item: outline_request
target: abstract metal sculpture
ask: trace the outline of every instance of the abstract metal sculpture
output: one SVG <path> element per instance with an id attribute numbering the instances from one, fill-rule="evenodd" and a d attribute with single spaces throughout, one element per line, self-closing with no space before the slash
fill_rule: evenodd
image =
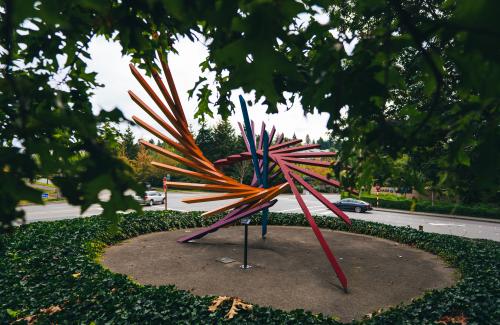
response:
<path id="1" fill-rule="evenodd" d="M 170 124 L 159 115 L 133 92 L 129 91 L 130 98 L 138 105 L 171 135 L 173 139 L 153 127 L 140 118 L 134 115 L 133 120 L 145 129 L 175 149 L 180 155 L 143 140 L 139 141 L 142 145 L 189 168 L 185 169 L 153 161 L 153 165 L 169 172 L 189 176 L 206 183 L 167 182 L 168 186 L 175 188 L 205 190 L 223 193 L 219 194 L 183 199 L 184 203 L 191 203 L 237 199 L 236 201 L 211 211 L 205 212 L 202 216 L 212 216 L 216 214 L 231 211 L 212 225 L 178 240 L 184 242 L 200 238 L 240 219 L 251 216 L 262 211 L 262 236 L 265 237 L 267 232 L 268 209 L 276 203 L 276 197 L 289 186 L 344 289 L 347 290 L 347 280 L 343 272 L 300 194 L 296 184 L 300 184 L 329 209 L 346 223 L 352 224 L 347 216 L 302 178 L 299 173 L 339 188 L 339 182 L 327 178 L 304 167 L 308 165 L 329 168 L 332 162 L 313 159 L 335 156 L 330 152 L 310 152 L 319 145 L 299 145 L 301 140 L 286 141 L 283 134 L 277 136 L 277 140 L 272 143 L 277 130 L 273 127 L 268 134 L 265 123 L 262 124 L 257 146 L 253 122 L 249 119 L 246 103 L 241 95 L 239 98 L 245 126 L 239 123 L 239 127 L 246 145 L 247 151 L 229 156 L 212 163 L 203 154 L 196 144 L 188 126 L 180 100 L 167 62 L 163 54 L 158 52 L 161 66 L 167 82 L 168 89 L 157 70 L 151 68 L 152 75 L 166 102 L 159 97 L 135 67 L 130 63 L 131 72 L 168 120 Z M 227 176 L 218 168 L 242 160 L 251 160 L 254 168 L 254 176 L 250 185 L 243 184 Z M 287 182 L 272 186 L 268 185 L 281 173 Z"/>

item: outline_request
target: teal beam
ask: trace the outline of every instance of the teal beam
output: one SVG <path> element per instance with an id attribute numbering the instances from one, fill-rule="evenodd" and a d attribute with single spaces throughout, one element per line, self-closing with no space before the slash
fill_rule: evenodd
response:
<path id="1" fill-rule="evenodd" d="M 256 150 L 255 141 L 252 131 L 249 117 L 246 104 L 244 98 L 240 94 L 239 98 L 240 104 L 242 110 L 245 127 L 246 136 L 247 136 L 250 149 L 252 156 L 252 161 L 259 185 L 263 184 L 261 172 L 259 166 L 258 158 Z"/>

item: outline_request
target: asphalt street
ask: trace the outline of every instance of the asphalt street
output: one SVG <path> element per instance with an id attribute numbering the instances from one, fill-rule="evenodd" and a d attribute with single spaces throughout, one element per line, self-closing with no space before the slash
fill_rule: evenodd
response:
<path id="1" fill-rule="evenodd" d="M 480 238 L 500 241 L 500 223 L 448 218 L 444 217 L 416 215 L 402 212 L 394 212 L 374 210 L 364 213 L 346 212 L 351 219 L 358 219 L 383 223 L 398 226 L 409 226 L 416 229 L 423 225 L 423 231 L 448 234 L 472 238 Z M 25 206 L 21 208 L 26 211 L 26 221 L 29 222 L 58 220 L 100 214 L 103 209 L 97 205 L 92 206 L 81 215 L 79 208 L 65 203 L 52 203 L 44 206 L 36 205 Z M 187 197 L 204 196 L 208 193 L 180 192 L 168 192 L 168 209 L 180 211 L 207 211 L 221 206 L 221 202 L 211 202 L 191 204 L 184 203 L 180 200 Z M 270 210 L 275 212 L 301 213 L 301 209 L 292 194 L 283 194 L 278 197 L 278 201 Z M 313 215 L 334 215 L 327 209 L 311 195 L 302 195 L 305 201 Z M 145 210 L 163 210 L 163 205 L 156 205 L 151 207 L 145 207 Z M 340 198 L 337 194 L 324 195 L 333 202 Z M 228 200 L 224 203 L 229 204 L 232 200 Z"/>

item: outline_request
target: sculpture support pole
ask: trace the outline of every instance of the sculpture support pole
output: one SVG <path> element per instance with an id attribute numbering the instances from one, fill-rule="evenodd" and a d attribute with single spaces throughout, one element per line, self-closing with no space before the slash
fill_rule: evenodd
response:
<path id="1" fill-rule="evenodd" d="M 263 159 L 262 174 L 263 188 L 269 188 L 269 176 L 268 172 L 269 162 L 268 154 L 269 150 L 269 137 L 267 131 L 264 131 L 262 137 L 263 137 L 262 141 L 263 145 Z M 267 226 L 269 213 L 269 209 L 267 208 L 262 211 L 262 238 L 265 238 L 267 231 Z"/>

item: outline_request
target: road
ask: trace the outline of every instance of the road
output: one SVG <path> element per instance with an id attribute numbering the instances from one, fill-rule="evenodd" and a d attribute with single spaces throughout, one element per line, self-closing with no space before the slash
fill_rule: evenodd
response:
<path id="1" fill-rule="evenodd" d="M 416 229 L 423 225 L 424 231 L 444 234 L 448 234 L 472 238 L 480 238 L 500 241 L 500 223 L 478 221 L 472 220 L 454 219 L 442 217 L 415 215 L 402 212 L 393 212 L 374 210 L 367 213 L 346 212 L 350 218 L 378 222 L 398 226 L 409 226 Z M 25 210 L 27 222 L 62 220 L 80 216 L 79 208 L 63 203 L 54 203 L 44 206 L 34 205 L 21 207 Z M 186 204 L 180 201 L 184 198 L 205 195 L 208 193 L 178 192 L 169 192 L 168 197 L 168 205 L 169 209 L 181 211 L 206 211 L 220 207 L 221 202 L 211 202 L 192 204 Z M 274 212 L 302 213 L 293 195 L 284 194 L 279 196 L 279 200 L 270 210 Z M 302 195 L 305 201 L 313 215 L 334 215 L 311 195 Z M 96 205 L 90 207 L 82 216 L 100 214 L 103 209 Z M 145 210 L 162 210 L 164 205 L 157 205 L 152 207 L 145 207 Z M 337 194 L 324 195 L 333 202 L 340 198 Z M 224 203 L 229 204 L 232 200 L 228 200 Z"/>

